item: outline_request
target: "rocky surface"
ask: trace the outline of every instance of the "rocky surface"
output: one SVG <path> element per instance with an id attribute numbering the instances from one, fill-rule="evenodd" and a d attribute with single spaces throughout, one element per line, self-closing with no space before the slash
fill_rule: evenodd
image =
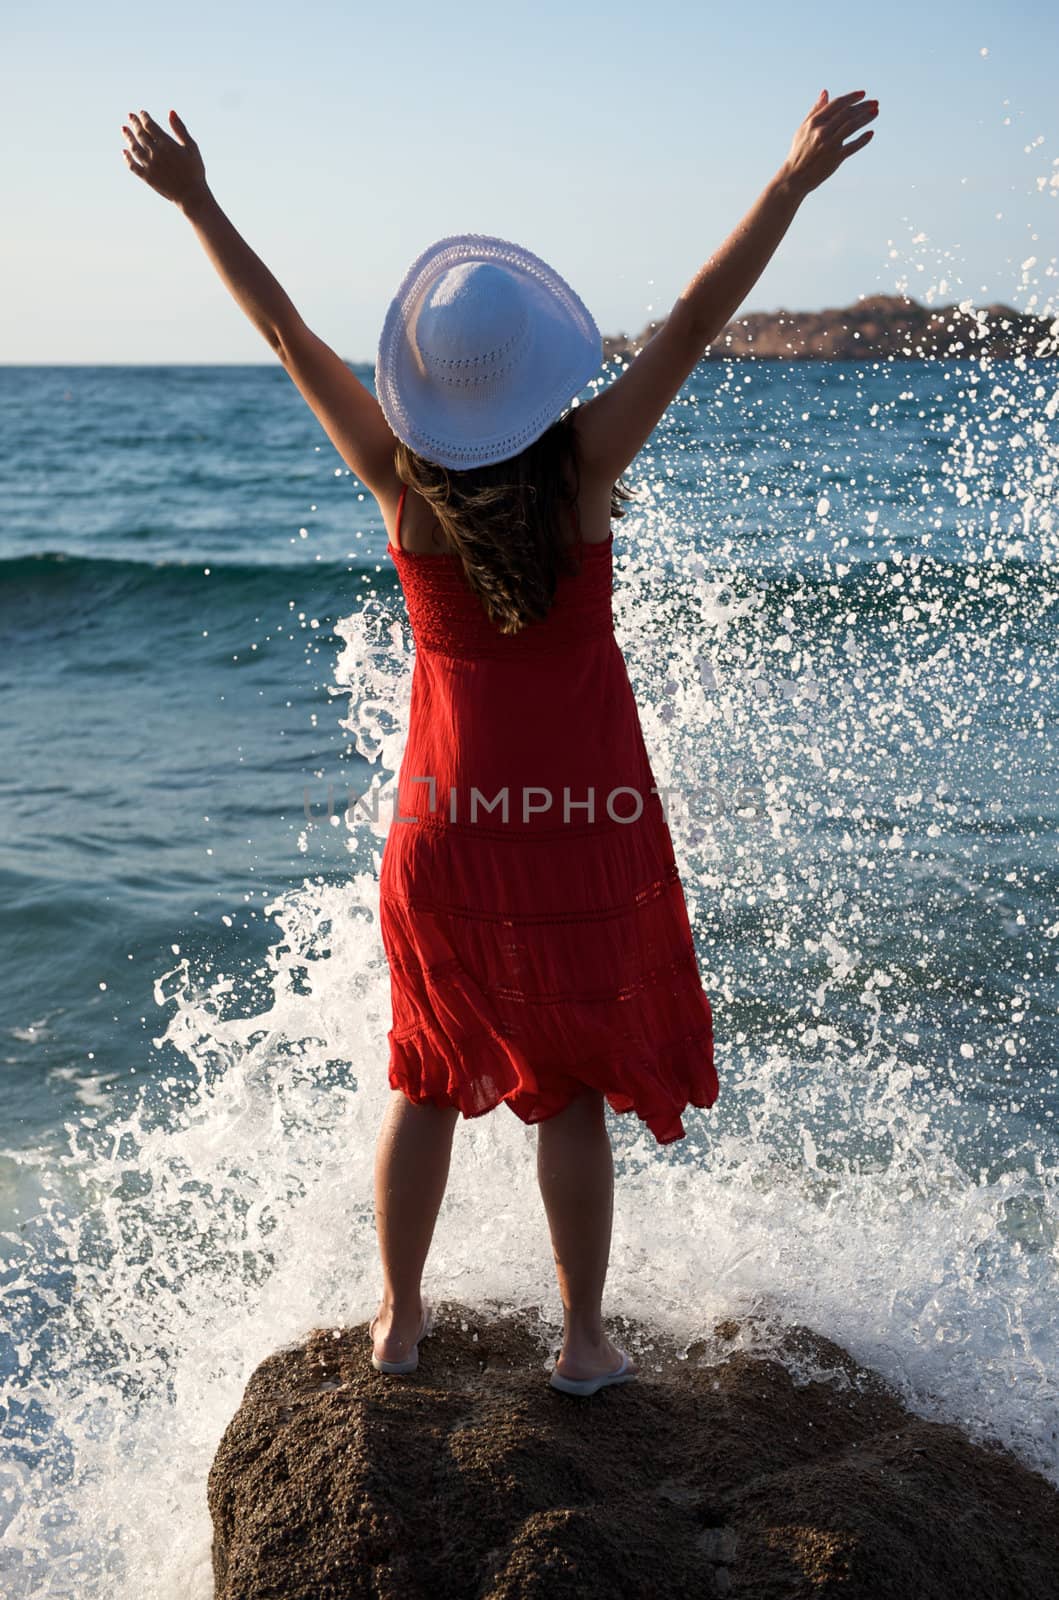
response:
<path id="1" fill-rule="evenodd" d="M 807 1329 L 786 1331 L 783 1362 L 751 1354 L 753 1322 L 719 1324 L 710 1338 L 684 1352 L 616 1318 L 608 1330 L 640 1358 L 642 1378 L 579 1401 L 547 1386 L 555 1331 L 537 1318 L 443 1306 L 413 1377 L 389 1378 L 371 1371 L 366 1326 L 315 1330 L 302 1344 L 273 1354 L 257 1368 L 217 1451 L 208 1482 L 217 1596 L 227 1600 L 337 1600 L 360 1595 L 389 1600 L 577 1600 L 732 1595 L 764 1600 L 968 1600 L 1054 1600 L 1059 1591 L 1059 1493 L 1002 1451 L 971 1444 L 957 1428 L 912 1417 L 881 1380 Z"/>
<path id="2" fill-rule="evenodd" d="M 752 313 L 731 321 L 709 347 L 709 358 L 726 355 L 745 358 L 856 360 L 925 358 L 998 359 L 1059 355 L 1059 325 L 1000 304 L 974 308 L 970 302 L 931 308 L 904 296 L 873 295 L 862 297 L 852 306 L 813 312 L 776 311 Z M 603 337 L 605 359 L 626 359 L 637 352 L 661 324 L 653 320 L 635 338 L 623 334 Z"/>

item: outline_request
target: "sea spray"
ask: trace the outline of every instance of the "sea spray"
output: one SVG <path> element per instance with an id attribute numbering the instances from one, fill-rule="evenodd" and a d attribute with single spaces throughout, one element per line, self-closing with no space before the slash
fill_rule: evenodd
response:
<path id="1" fill-rule="evenodd" d="M 698 1340 L 722 1317 L 744 1317 L 743 1345 L 771 1350 L 783 1325 L 803 1320 L 891 1379 L 914 1410 L 1000 1441 L 1059 1484 L 1054 1306 L 1059 1233 L 1055 1011 L 1054 727 L 1057 365 L 974 362 L 775 369 L 710 355 L 636 468 L 636 510 L 616 526 L 616 617 L 658 783 L 672 791 L 670 819 L 718 1028 L 719 1101 L 664 1153 L 630 1118 L 611 1118 L 619 1182 L 606 1306 Z M 366 1320 L 380 1289 L 372 1207 L 373 1144 L 387 1095 L 388 979 L 376 925 L 380 831 L 356 809 L 317 807 L 297 824 L 308 856 L 317 829 L 343 834 L 348 871 L 314 874 L 266 904 L 267 944 L 225 925 L 205 955 L 180 949 L 155 973 L 156 1033 L 142 1086 L 80 1102 L 59 1149 L 7 1151 L 19 1174 L 5 1229 L 0 1584 L 10 1596 L 195 1597 L 211 1593 L 205 1473 L 255 1364 L 308 1330 Z M 535 1135 L 504 1110 L 463 1124 L 425 1281 L 434 1297 L 541 1307 L 560 1326 L 553 1268 L 534 1172 Z M 381 581 L 339 626 L 333 707 L 351 741 L 350 786 L 392 797 L 410 691 L 413 647 L 397 592 Z M 275 576 L 259 574 L 265 608 Z"/>

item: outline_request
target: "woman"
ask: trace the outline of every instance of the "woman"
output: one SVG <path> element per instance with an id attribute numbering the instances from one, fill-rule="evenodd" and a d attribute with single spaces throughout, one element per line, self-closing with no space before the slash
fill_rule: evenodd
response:
<path id="1" fill-rule="evenodd" d="M 455 1118 L 483 1114 L 502 1102 L 538 1130 L 538 1168 L 564 1307 L 564 1342 L 551 1384 L 579 1396 L 636 1377 L 636 1366 L 604 1336 L 600 1307 L 610 1248 L 614 1168 L 603 1108 L 636 1112 L 663 1145 L 683 1137 L 682 1109 L 712 1106 L 718 1093 L 710 1006 L 701 986 L 682 888 L 610 613 L 612 517 L 622 515 L 620 479 L 707 348 L 757 281 L 805 197 L 869 140 L 878 105 L 858 91 L 830 100 L 824 90 L 794 136 L 789 154 L 741 224 L 681 293 L 670 315 L 620 377 L 583 406 L 569 406 L 602 365 L 600 335 L 587 309 L 556 271 L 521 246 L 479 234 L 443 239 L 416 258 L 386 313 L 373 396 L 312 330 L 212 198 L 199 148 L 174 110 L 171 135 L 142 110 L 124 128 L 128 168 L 186 214 L 225 284 L 276 353 L 346 463 L 378 501 L 417 644 L 408 738 L 380 878 L 380 926 L 391 974 L 394 1024 L 389 1034 L 391 1095 L 376 1155 L 376 1214 L 384 1278 L 383 1302 L 371 1328 L 376 1371 L 410 1373 L 433 1320 L 419 1285 L 447 1178 Z"/>

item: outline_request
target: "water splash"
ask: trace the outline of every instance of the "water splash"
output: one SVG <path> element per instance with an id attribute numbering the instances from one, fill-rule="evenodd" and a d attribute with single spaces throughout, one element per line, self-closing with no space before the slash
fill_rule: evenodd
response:
<path id="1" fill-rule="evenodd" d="M 807 1321 L 895 1382 L 915 1410 L 1000 1440 L 1059 1484 L 1054 1306 L 1059 1230 L 1055 1041 L 1054 794 L 1048 764 L 1055 668 L 1057 368 L 1020 361 L 781 370 L 711 358 L 639 464 L 638 503 L 619 535 L 617 625 L 684 872 L 706 985 L 716 1003 L 722 1098 L 667 1155 L 628 1120 L 613 1123 L 619 1179 L 608 1306 L 692 1339 L 723 1317 L 755 1312 L 745 1343 L 767 1349 L 788 1321 Z M 162 1071 L 109 1112 L 90 1094 L 61 1151 L 15 1152 L 22 1223 L 4 1233 L 3 1415 L 8 1448 L 0 1473 L 0 1577 L 7 1595 L 207 1596 L 211 1591 L 205 1473 L 250 1372 L 266 1354 L 310 1329 L 367 1318 L 378 1286 L 371 1200 L 371 1154 L 384 1102 L 388 984 L 375 917 L 380 833 L 356 807 L 332 820 L 347 831 L 349 875 L 312 878 L 268 906 L 273 943 L 247 958 L 235 932 L 211 961 L 180 957 L 157 981 Z M 558 1308 L 533 1167 L 533 1133 L 502 1111 L 465 1125 L 427 1273 L 441 1295 Z M 343 724 L 388 813 L 410 689 L 411 640 L 392 592 L 379 589 L 341 626 L 334 694 L 349 697 Z"/>

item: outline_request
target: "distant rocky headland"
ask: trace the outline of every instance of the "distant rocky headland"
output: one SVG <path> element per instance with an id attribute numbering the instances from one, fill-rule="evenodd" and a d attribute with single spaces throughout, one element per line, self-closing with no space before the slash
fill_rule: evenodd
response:
<path id="1" fill-rule="evenodd" d="M 864 295 L 852 306 L 815 312 L 779 311 L 752 313 L 732 320 L 712 342 L 708 357 L 845 360 L 906 359 L 1055 358 L 1059 353 L 1059 320 L 1033 316 L 998 303 L 976 308 L 969 301 L 931 308 L 903 295 Z M 626 359 L 642 348 L 662 322 L 652 320 L 637 336 L 615 335 L 603 338 L 605 359 Z"/>

